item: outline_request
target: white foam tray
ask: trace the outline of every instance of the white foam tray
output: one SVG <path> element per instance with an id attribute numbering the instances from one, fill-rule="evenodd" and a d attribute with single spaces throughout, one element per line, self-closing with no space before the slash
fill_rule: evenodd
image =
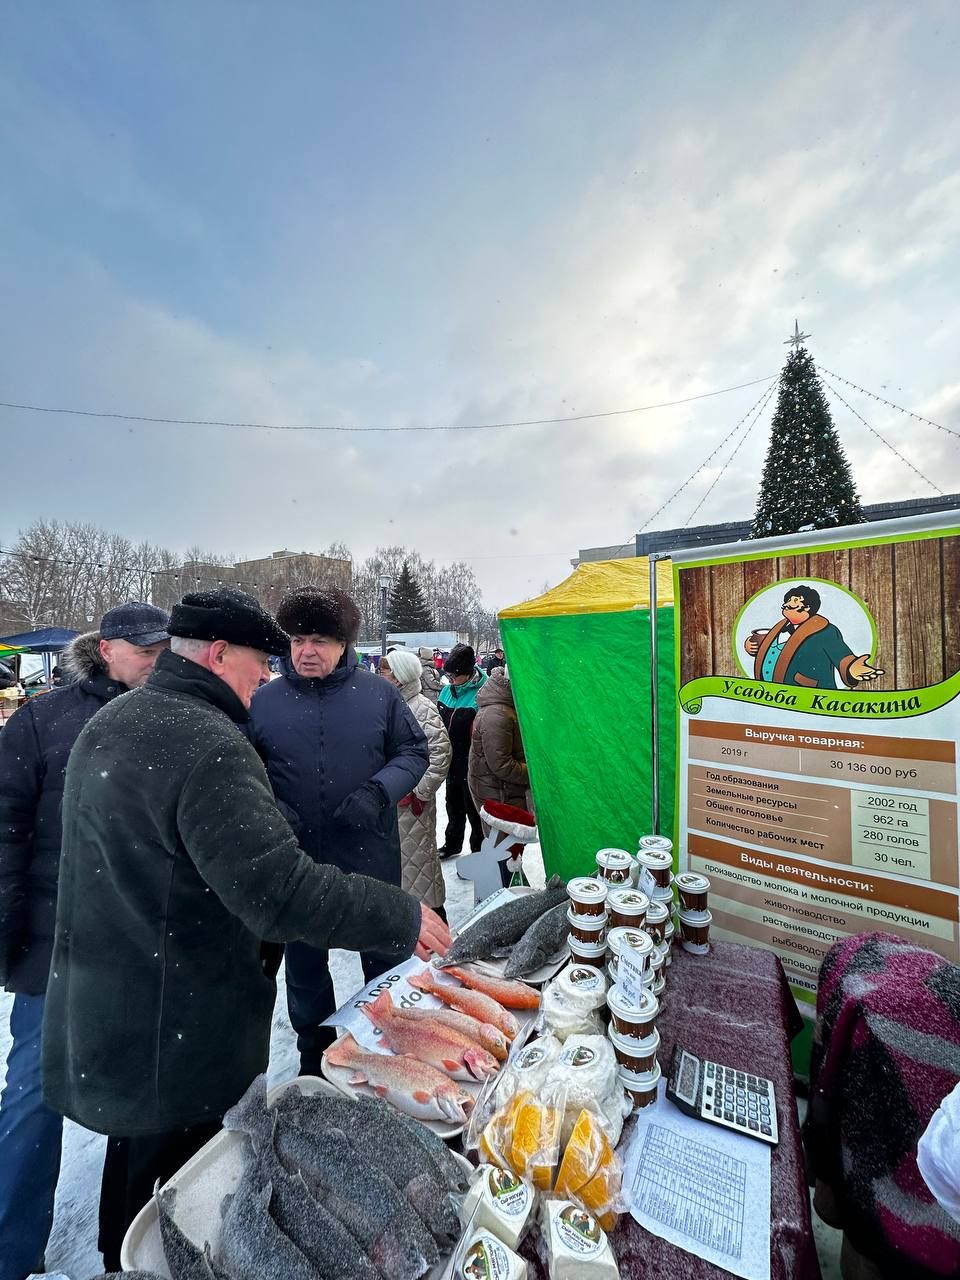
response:
<path id="1" fill-rule="evenodd" d="M 201 1249 L 207 1241 L 215 1253 L 219 1245 L 221 1222 L 220 1208 L 224 1196 L 235 1190 L 242 1173 L 245 1135 L 223 1129 L 163 1185 L 177 1190 L 174 1220 L 187 1237 Z M 136 1217 L 126 1233 L 121 1250 L 121 1264 L 124 1271 L 149 1271 L 168 1280 L 173 1280 L 163 1252 L 156 1201 L 151 1200 Z M 317 1077 L 298 1077 L 268 1092 L 268 1104 L 272 1103 L 290 1088 L 297 1088 L 307 1096 L 319 1093 L 338 1094 L 344 1092 Z M 439 1280 L 448 1264 L 445 1258 L 430 1272 L 428 1280 Z M 456 1153 L 452 1153 L 470 1171 L 471 1165 Z"/>

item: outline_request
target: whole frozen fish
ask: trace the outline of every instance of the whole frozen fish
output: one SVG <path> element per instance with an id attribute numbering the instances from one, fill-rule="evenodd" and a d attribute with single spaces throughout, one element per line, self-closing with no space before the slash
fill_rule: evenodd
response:
<path id="1" fill-rule="evenodd" d="M 428 1127 L 399 1112 L 378 1097 L 359 1096 L 355 1099 L 318 1094 L 306 1095 L 292 1088 L 279 1097 L 273 1108 L 281 1122 L 320 1135 L 333 1124 L 347 1132 L 369 1139 L 368 1149 L 377 1151 L 377 1159 L 385 1149 L 407 1147 L 446 1191 L 463 1192 L 467 1186 L 467 1176 L 443 1140 Z M 394 1182 L 400 1183 L 386 1170 Z"/>
<path id="2" fill-rule="evenodd" d="M 233 1194 L 225 1197 L 220 1242 L 220 1261 L 234 1280 L 262 1280 L 266 1277 L 284 1276 L 284 1280 L 322 1280 L 316 1269 L 292 1242 L 282 1232 L 270 1215 L 269 1210 L 272 1189 L 269 1183 L 258 1189 L 252 1170 L 248 1168 Z"/>
<path id="3" fill-rule="evenodd" d="M 516 944 L 513 949 L 504 971 L 505 978 L 520 978 L 535 972 L 564 949 L 569 930 L 567 915 L 568 905 L 565 901 L 546 912 L 533 922 Z"/>
<path id="4" fill-rule="evenodd" d="M 205 1252 L 191 1241 L 177 1224 L 173 1218 L 176 1196 L 175 1189 L 169 1188 L 162 1192 L 154 1192 L 159 1221 L 160 1236 L 165 1258 L 173 1280 L 215 1280 L 215 1273 Z"/>
<path id="5" fill-rule="evenodd" d="M 326 1132 L 322 1147 L 292 1126 L 278 1131 L 278 1154 L 289 1172 L 299 1174 L 328 1211 L 349 1231 L 387 1280 L 416 1280 L 440 1258 L 436 1242 L 423 1222 L 390 1180 L 374 1163 L 357 1161 L 355 1149 L 342 1131 L 331 1129 Z"/>
<path id="6" fill-rule="evenodd" d="M 506 980 L 484 972 L 469 965 L 460 967 L 448 968 L 448 972 L 465 986 L 488 995 L 504 1008 L 515 1009 L 538 1009 L 540 1004 L 540 995 L 536 990 L 522 982 Z"/>
<path id="7" fill-rule="evenodd" d="M 352 1069 L 351 1084 L 367 1083 L 379 1096 L 383 1097 L 399 1110 L 421 1120 L 446 1120 L 461 1124 L 466 1122 L 466 1109 L 472 1105 L 473 1098 L 441 1071 L 412 1057 L 363 1052 L 348 1033 L 323 1055 L 330 1064 Z"/>
<path id="8" fill-rule="evenodd" d="M 269 1209 L 271 1216 L 283 1232 L 317 1269 L 322 1277 L 335 1277 L 339 1280 L 380 1280 L 381 1273 L 351 1233 L 313 1194 L 300 1174 L 289 1175 L 277 1157 Z"/>
<path id="9" fill-rule="evenodd" d="M 460 1232 L 459 1216 L 449 1191 L 459 1189 L 460 1177 L 456 1181 L 456 1188 L 451 1188 L 434 1160 L 397 1120 L 397 1113 L 378 1099 L 361 1098 L 356 1100 L 318 1096 L 324 1105 L 309 1110 L 291 1105 L 299 1094 L 299 1090 L 292 1090 L 279 1099 L 275 1116 L 278 1126 L 291 1125 L 306 1135 L 323 1150 L 330 1128 L 346 1132 L 360 1163 L 374 1163 L 398 1189 L 430 1231 L 441 1250 L 448 1251 L 455 1244 Z M 296 1237 L 292 1237 L 309 1257 L 314 1255 Z M 271 1211 L 283 1225 L 272 1204 Z M 340 1268 L 331 1274 L 345 1274 Z"/>
<path id="10" fill-rule="evenodd" d="M 317 1269 L 322 1276 L 335 1276 L 344 1280 L 380 1280 L 381 1273 L 348 1229 L 314 1195 L 304 1178 L 297 1172 L 291 1173 L 281 1160 L 277 1148 L 281 1116 L 266 1105 L 266 1077 L 262 1075 L 254 1080 L 243 1097 L 224 1117 L 225 1129 L 246 1133 L 250 1140 L 250 1175 L 259 1188 L 269 1184 L 271 1191 L 268 1212 L 281 1231 Z M 319 1132 L 310 1140 L 315 1160 L 321 1158 L 321 1136 Z M 299 1090 L 293 1088 L 285 1096 L 304 1098 Z M 317 1102 L 328 1102 L 328 1095 L 316 1095 Z M 305 1159 L 304 1151 L 296 1150 L 295 1155 Z"/>
<path id="11" fill-rule="evenodd" d="M 382 1033 L 382 1043 L 398 1054 L 407 1054 L 442 1070 L 454 1080 L 486 1079 L 498 1071 L 497 1059 L 473 1039 L 461 1032 L 429 1019 L 417 1023 L 398 1017 L 389 992 L 384 991 L 371 1003 L 363 1006 L 362 1012 Z"/>
<path id="12" fill-rule="evenodd" d="M 407 1009 L 395 1007 L 396 1016 L 413 1022 L 434 1021 L 461 1032 L 477 1042 L 501 1062 L 506 1061 L 509 1051 L 509 1043 L 503 1032 L 495 1024 L 481 1022 L 474 1018 L 449 1008 L 435 1009 Z"/>
<path id="13" fill-rule="evenodd" d="M 512 1041 L 520 1028 L 517 1020 L 495 1000 L 479 991 L 445 982 L 428 969 L 418 974 L 411 975 L 408 980 L 410 985 L 433 995 L 460 1012 L 495 1025 Z"/>
<path id="14" fill-rule="evenodd" d="M 456 938 L 445 956 L 436 962 L 441 968 L 459 965 L 466 961 L 489 959 L 499 950 L 517 942 L 537 918 L 566 899 L 566 886 L 559 876 L 553 876 L 544 890 L 519 896 L 483 916 Z"/>

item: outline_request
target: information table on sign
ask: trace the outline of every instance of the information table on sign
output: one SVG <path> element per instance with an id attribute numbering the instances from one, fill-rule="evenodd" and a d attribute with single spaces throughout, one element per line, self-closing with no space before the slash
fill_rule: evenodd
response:
<path id="1" fill-rule="evenodd" d="M 943 890 L 957 885 L 957 745 L 952 741 L 857 733 L 846 734 L 768 724 L 745 724 L 698 718 L 688 721 L 685 760 L 689 866 L 712 879 L 711 903 L 716 934 L 769 946 L 780 952 L 792 983 L 812 989 L 822 955 L 839 936 L 887 926 L 955 959 L 958 940 L 957 896 Z"/>

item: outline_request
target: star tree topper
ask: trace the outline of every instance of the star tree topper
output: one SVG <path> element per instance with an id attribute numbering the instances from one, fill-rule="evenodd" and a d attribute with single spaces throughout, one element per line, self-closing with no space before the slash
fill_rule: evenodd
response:
<path id="1" fill-rule="evenodd" d="M 809 333 L 802 333 L 799 329 L 798 323 L 795 319 L 795 330 L 793 335 L 784 342 L 784 345 L 789 345 L 796 350 L 801 346 L 803 342 L 811 336 Z"/>

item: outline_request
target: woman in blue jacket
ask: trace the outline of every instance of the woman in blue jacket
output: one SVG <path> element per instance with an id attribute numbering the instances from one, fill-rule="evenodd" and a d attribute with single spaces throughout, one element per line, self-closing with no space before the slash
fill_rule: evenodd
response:
<path id="1" fill-rule="evenodd" d="M 288 593 L 278 606 L 277 621 L 291 637 L 291 657 L 282 659 L 281 676 L 259 689 L 250 706 L 254 741 L 265 763 L 277 799 L 296 813 L 300 846 L 317 861 L 401 885 L 400 844 L 396 806 L 419 782 L 430 762 L 425 736 L 396 688 L 359 667 L 355 650 L 360 618 L 355 602 L 342 590 L 302 587 Z M 335 1033 L 318 1025 L 336 1009 L 327 953 L 297 942 L 285 948 L 288 1013 L 298 1037 L 302 1074 L 319 1074 L 320 1059 Z M 367 981 L 381 973 L 391 963 L 375 953 L 360 954 Z"/>

